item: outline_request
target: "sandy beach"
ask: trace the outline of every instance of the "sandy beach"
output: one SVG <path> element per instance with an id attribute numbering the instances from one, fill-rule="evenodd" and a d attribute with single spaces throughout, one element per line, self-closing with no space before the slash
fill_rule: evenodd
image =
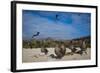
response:
<path id="1" fill-rule="evenodd" d="M 54 49 L 55 48 L 47 48 L 49 52 L 48 53 L 46 56 L 44 53 L 41 53 L 41 49 L 39 48 L 34 49 L 36 48 L 33 49 L 28 49 L 30 48 L 27 49 L 23 48 L 22 51 L 22 62 L 24 63 L 37 62 L 42 62 L 55 61 L 62 61 L 75 60 L 86 60 L 91 59 L 91 49 L 89 48 L 87 48 L 86 52 L 87 50 L 87 54 L 83 53 L 83 55 L 77 54 L 69 55 L 67 54 L 71 52 L 71 50 L 67 48 L 66 47 L 66 52 L 65 56 L 61 59 L 58 59 L 50 57 L 50 54 L 54 54 L 55 56 Z"/>

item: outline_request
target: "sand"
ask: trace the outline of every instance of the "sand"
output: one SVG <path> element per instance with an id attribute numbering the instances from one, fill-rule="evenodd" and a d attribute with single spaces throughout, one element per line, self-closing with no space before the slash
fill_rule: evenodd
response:
<path id="1" fill-rule="evenodd" d="M 87 54 L 84 53 L 83 55 L 77 54 L 69 55 L 71 54 L 68 55 L 69 52 L 70 54 L 71 50 L 67 48 L 66 49 L 66 55 L 61 59 L 52 58 L 51 59 L 50 54 L 54 54 L 55 56 L 54 49 L 55 48 L 47 48 L 49 51 L 47 55 L 46 55 L 43 53 L 41 53 L 41 48 L 38 48 L 34 49 L 36 48 L 30 49 L 29 48 L 27 49 L 23 48 L 22 51 L 22 62 L 24 63 L 37 62 L 42 62 L 55 61 L 63 61 L 76 60 L 86 60 L 91 59 L 91 49 L 89 48 L 87 48 L 86 52 L 87 50 Z M 79 48 L 76 49 L 79 50 Z"/>

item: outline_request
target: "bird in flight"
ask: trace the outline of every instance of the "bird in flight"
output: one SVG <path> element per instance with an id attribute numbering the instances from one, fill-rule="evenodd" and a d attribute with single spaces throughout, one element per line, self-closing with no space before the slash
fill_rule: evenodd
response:
<path id="1" fill-rule="evenodd" d="M 34 37 L 39 35 L 41 33 L 39 32 L 35 33 L 37 34 L 33 34 L 32 38 L 34 38 Z"/>
<path id="2" fill-rule="evenodd" d="M 56 15 L 56 19 L 58 19 L 58 15 Z"/>

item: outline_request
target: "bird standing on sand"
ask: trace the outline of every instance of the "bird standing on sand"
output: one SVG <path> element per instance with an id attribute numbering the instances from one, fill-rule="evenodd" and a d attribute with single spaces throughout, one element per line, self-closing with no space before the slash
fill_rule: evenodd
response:
<path id="1" fill-rule="evenodd" d="M 41 52 L 45 54 L 46 56 L 48 54 L 48 50 L 45 48 L 41 48 Z"/>
<path id="2" fill-rule="evenodd" d="M 70 41 L 70 45 L 69 48 L 71 51 L 71 55 L 73 55 L 76 51 L 77 50 L 73 44 L 73 41 Z"/>
<path id="3" fill-rule="evenodd" d="M 80 46 L 82 54 L 84 53 L 87 54 L 86 49 L 87 51 L 87 47 L 85 39 L 84 42 L 83 40 Z"/>
<path id="4" fill-rule="evenodd" d="M 59 59 L 61 59 L 65 54 L 66 53 L 66 49 L 64 45 L 59 46 L 57 45 L 55 49 L 56 58 Z"/>
<path id="5" fill-rule="evenodd" d="M 43 40 L 42 43 L 43 48 L 42 46 L 41 48 L 41 52 L 45 54 L 46 56 L 48 53 L 48 51 L 45 46 L 45 40 Z"/>

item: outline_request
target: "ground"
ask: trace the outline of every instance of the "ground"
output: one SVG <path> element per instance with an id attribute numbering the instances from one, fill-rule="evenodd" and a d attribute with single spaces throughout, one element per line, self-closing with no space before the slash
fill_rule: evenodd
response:
<path id="1" fill-rule="evenodd" d="M 33 49 L 35 48 L 31 49 L 27 48 L 29 49 L 27 49 L 23 48 L 22 51 L 22 62 L 24 63 L 37 62 L 42 62 L 55 61 L 62 61 L 75 60 L 84 60 L 91 59 L 91 49 L 89 48 L 87 48 L 86 52 L 87 50 L 87 54 L 84 53 L 83 55 L 77 54 L 72 54 L 74 55 L 67 54 L 71 52 L 71 50 L 67 48 L 66 49 L 66 55 L 61 59 L 52 58 L 51 59 L 50 54 L 54 54 L 55 56 L 54 49 L 55 48 L 47 48 L 49 51 L 47 55 L 46 55 L 43 53 L 41 53 L 41 49 L 39 48 Z"/>

